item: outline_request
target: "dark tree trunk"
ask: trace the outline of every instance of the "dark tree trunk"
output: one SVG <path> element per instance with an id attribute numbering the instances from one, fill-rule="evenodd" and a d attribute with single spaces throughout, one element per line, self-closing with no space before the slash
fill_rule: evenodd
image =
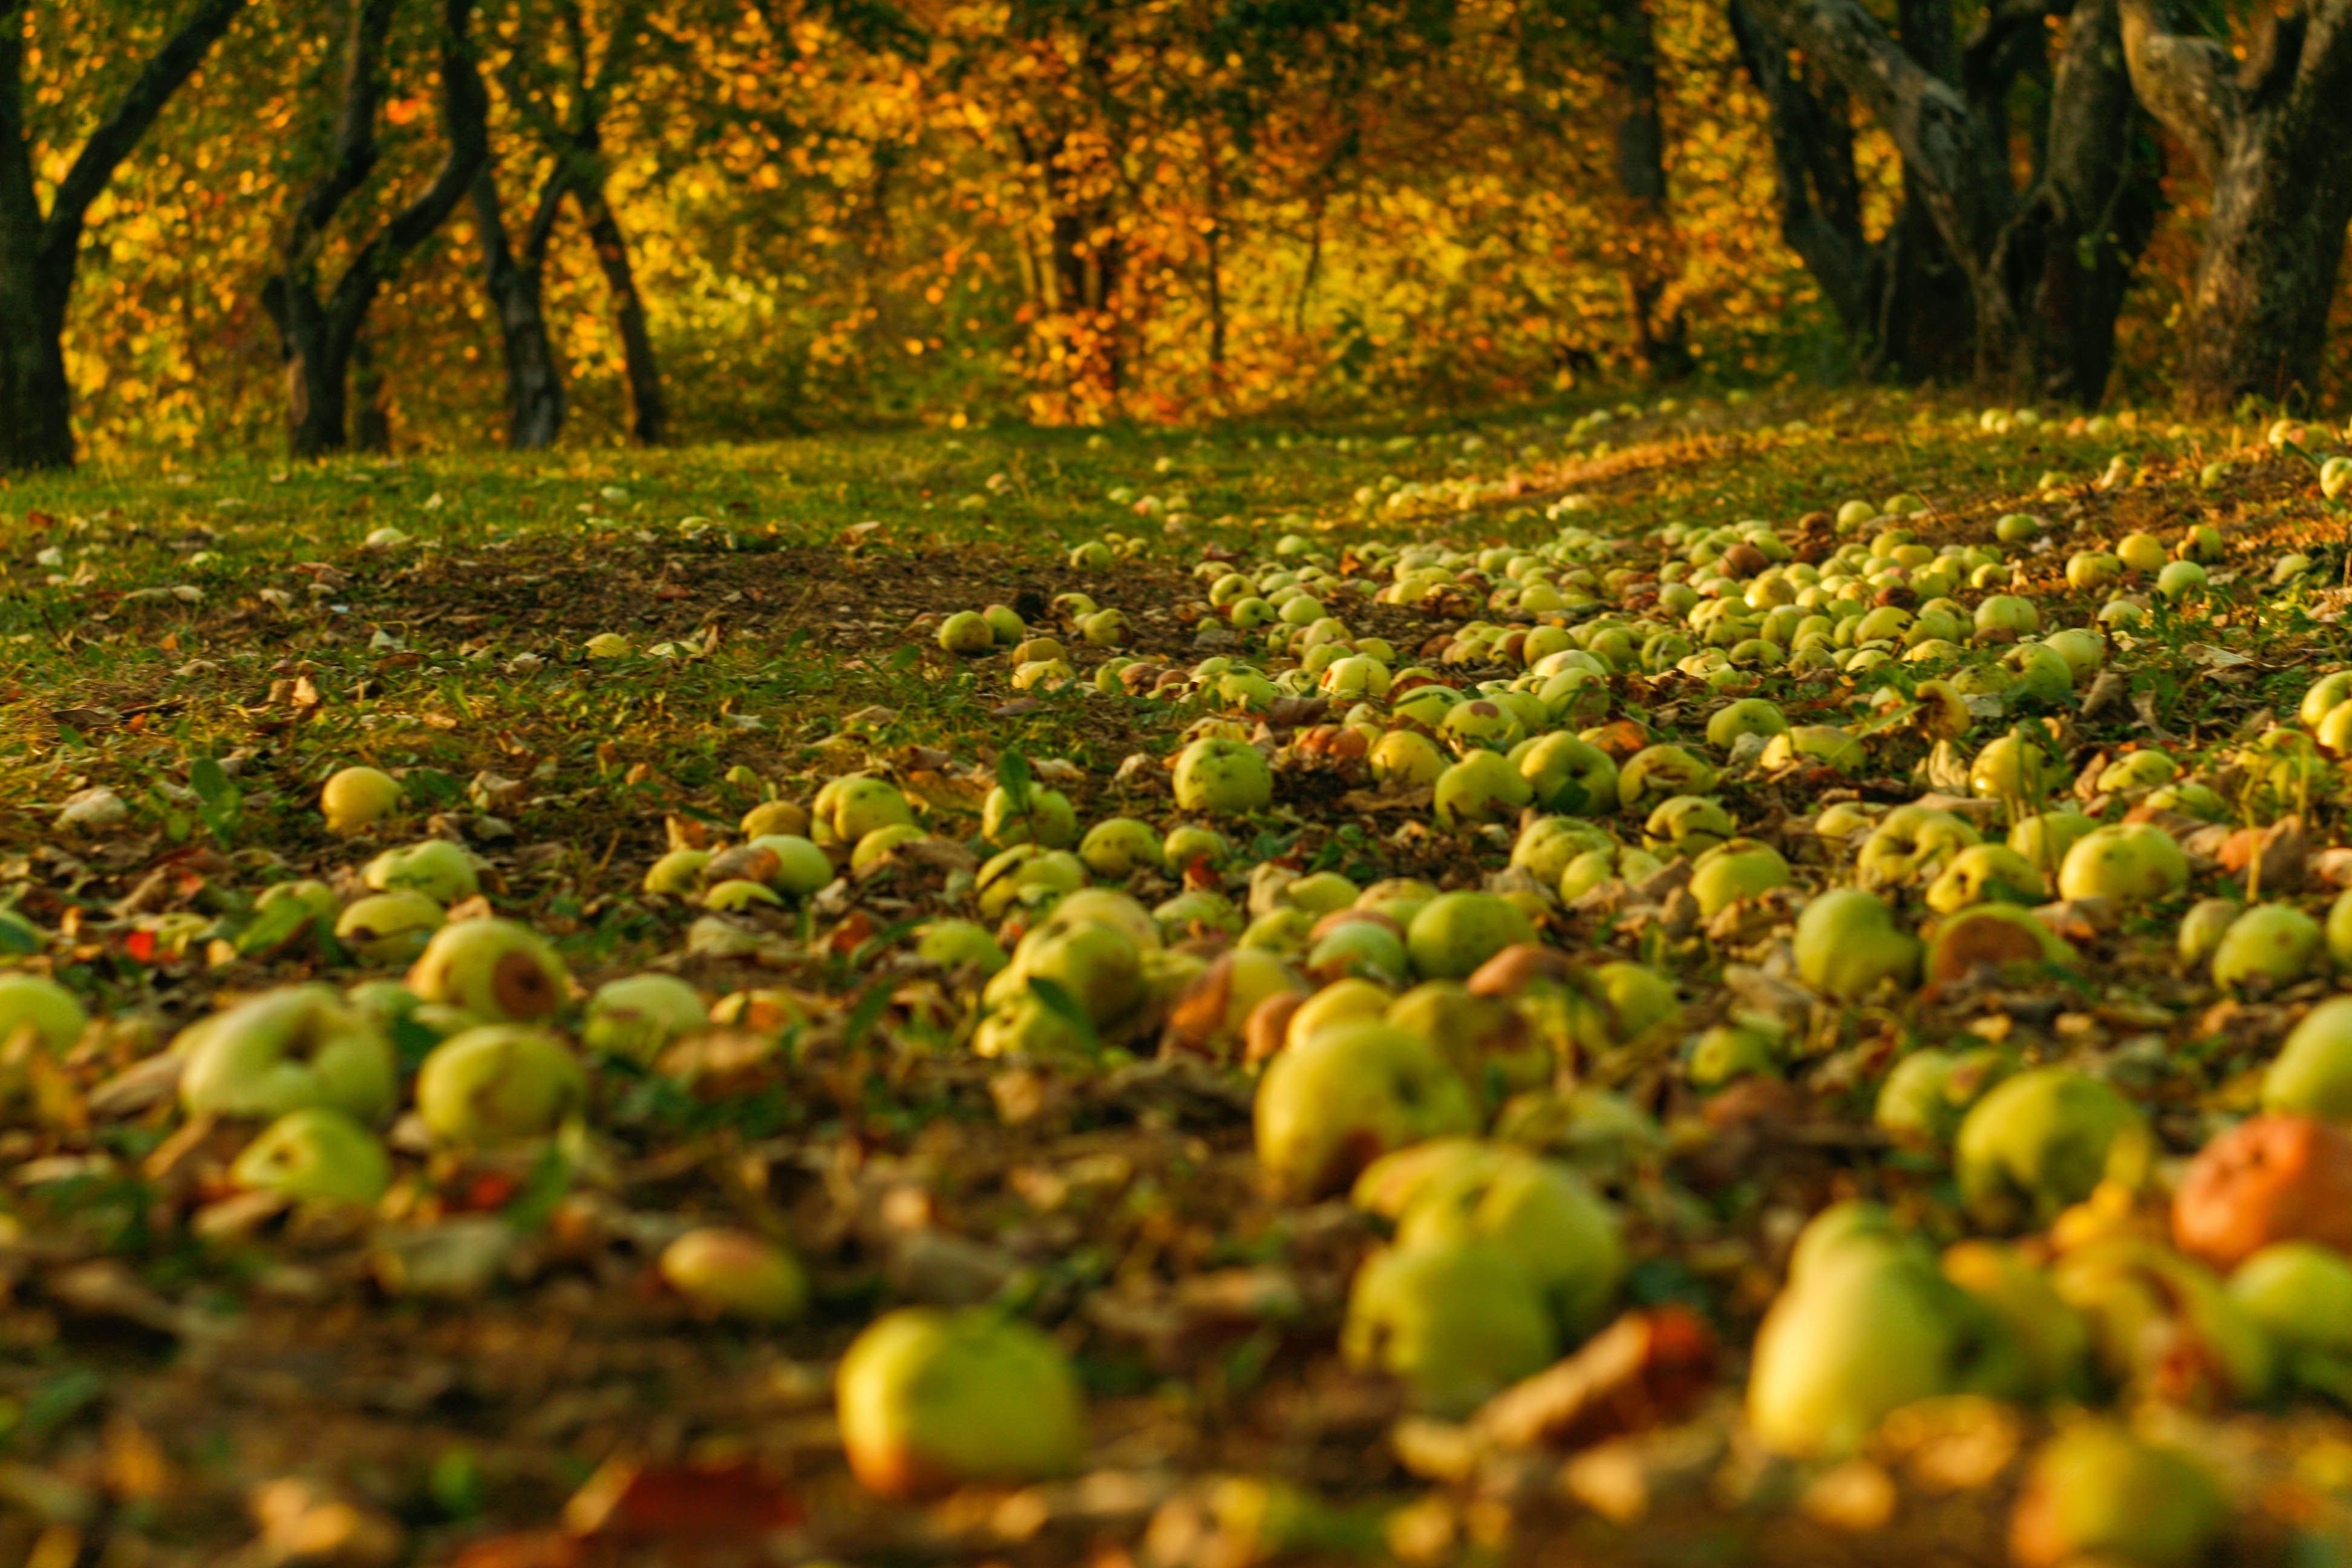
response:
<path id="1" fill-rule="evenodd" d="M 647 316 L 636 281 L 626 238 L 600 184 L 574 187 L 573 194 L 608 288 L 624 351 L 625 372 L 630 397 L 632 439 L 643 446 L 660 446 L 667 436 L 667 408 Z"/>
<path id="2" fill-rule="evenodd" d="M 442 118 L 449 147 L 431 185 L 362 244 L 339 280 L 322 294 L 317 264 L 326 228 L 373 172 L 379 154 L 374 126 L 383 91 L 383 51 L 399 0 L 353 0 L 342 101 L 333 162 L 304 199 L 281 246 L 279 270 L 263 286 L 262 303 L 278 329 L 289 382 L 289 436 L 291 455 L 304 459 L 342 450 L 352 439 L 349 412 L 352 364 L 373 303 L 384 282 L 437 230 L 467 192 L 488 158 L 488 93 L 470 55 L 468 35 L 475 0 L 442 0 L 440 68 Z"/>
<path id="3" fill-rule="evenodd" d="M 2284 403 L 2310 402 L 2320 391 L 2328 320 L 2352 214 L 2352 0 L 2331 0 L 2268 19 L 2240 67 L 2223 44 L 2178 29 L 2154 0 L 2123 0 L 2123 34 L 2133 87 L 2151 112 L 2195 155 L 2211 184 L 2210 211 L 2194 286 L 2186 397 L 2200 409 L 2223 409 L 2250 395 Z"/>
<path id="4" fill-rule="evenodd" d="M 542 300 L 547 250 L 564 189 L 561 169 L 548 177 L 519 255 L 513 247 L 505 223 L 494 170 L 487 165 L 476 177 L 471 195 L 484 247 L 487 288 L 497 313 L 507 373 L 507 445 L 513 450 L 541 450 L 553 446 L 561 434 L 566 409 L 565 378 L 549 331 Z"/>
<path id="5" fill-rule="evenodd" d="M 2037 127 L 2035 174 L 2022 192 L 2011 177 L 2009 97 L 2018 77 L 2044 67 L 2042 0 L 2015 0 L 1994 7 L 1964 50 L 1954 51 L 1948 0 L 1903 0 L 1900 44 L 1855 0 L 1738 0 L 1749 10 L 1741 48 L 1772 107 L 1787 226 L 1789 174 L 1810 160 L 1780 146 L 1802 134 L 1801 116 L 1785 112 L 1794 89 L 1785 46 L 1801 47 L 1811 68 L 1830 73 L 1887 128 L 1904 158 L 1907 207 L 1926 222 L 1895 224 L 1890 265 L 1864 298 L 1877 308 L 1873 346 L 1897 373 L 1937 372 L 1963 331 L 1979 384 L 2002 392 L 2097 401 L 2112 354 L 2115 315 L 2155 214 L 2154 166 L 2141 155 L 2113 32 L 2112 0 L 2078 0 L 2045 124 Z M 1851 243 L 1826 247 L 1850 264 Z"/>
<path id="6" fill-rule="evenodd" d="M 1615 172 L 1619 192 L 1634 216 L 1624 270 L 1635 351 L 1647 374 L 1660 381 L 1686 377 L 1696 366 L 1687 343 L 1687 322 L 1679 307 L 1662 320 L 1659 307 L 1680 268 L 1680 251 L 1673 226 L 1665 166 L 1666 137 L 1659 103 L 1658 59 L 1652 17 L 1645 0 L 1611 0 L 1603 42 L 1618 96 L 1613 132 Z"/>
<path id="7" fill-rule="evenodd" d="M 1801 70 L 1784 39 L 1766 28 L 1741 0 L 1733 0 L 1727 10 L 1732 32 L 1744 68 L 1765 100 L 1780 204 L 1779 223 L 1783 240 L 1799 257 L 1850 339 L 1862 345 L 1871 342 L 1879 325 L 1871 286 L 1872 248 L 1864 229 L 1847 95 L 1836 79 Z"/>
<path id="8" fill-rule="evenodd" d="M 0 0 L 0 471 L 70 467 L 75 454 L 63 342 L 88 212 L 166 104 L 191 76 L 244 5 L 244 0 L 201 0 L 110 107 L 71 163 L 43 210 L 25 110 L 26 0 Z"/>

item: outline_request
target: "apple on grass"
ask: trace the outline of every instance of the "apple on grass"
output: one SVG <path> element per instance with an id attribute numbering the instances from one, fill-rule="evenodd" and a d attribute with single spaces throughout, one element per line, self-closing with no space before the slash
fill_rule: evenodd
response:
<path id="1" fill-rule="evenodd" d="M 444 1142 L 463 1145 L 492 1146 L 547 1136 L 584 1108 L 587 1098 L 587 1077 L 574 1055 L 552 1034 L 526 1025 L 500 1024 L 470 1028 L 442 1042 L 424 1061 L 415 1082 L 415 1107 L 425 1126 Z"/>
<path id="2" fill-rule="evenodd" d="M 473 858 L 462 847 L 446 840 L 431 839 L 410 846 L 384 850 L 371 860 L 362 870 L 362 882 L 373 890 L 382 892 L 405 889 L 418 891 L 446 906 L 474 896 L 479 891 L 478 877 Z"/>
<path id="3" fill-rule="evenodd" d="M 334 931 L 337 940 L 362 960 L 377 963 L 406 963 L 419 955 L 445 918 L 444 910 L 430 898 L 411 889 L 362 897 L 346 908 L 337 921 Z"/>
<path id="4" fill-rule="evenodd" d="M 568 974 L 563 963 L 545 939 L 528 927 L 500 919 L 479 919 L 443 926 L 434 935 L 409 972 L 406 984 L 424 1001 L 454 1005 L 485 1019 L 527 1023 L 553 1015 L 568 997 Z"/>
<path id="5" fill-rule="evenodd" d="M 2036 1454 L 2011 1521 L 2011 1552 L 2019 1568 L 2081 1568 L 2093 1563 L 2131 1564 L 2131 1568 L 2189 1568 L 2207 1561 L 2229 1518 L 2229 1500 L 2204 1464 L 2178 1449 L 2145 1441 L 2109 1419 L 2075 1422 L 2052 1439 Z"/>
<path id="6" fill-rule="evenodd" d="M 390 1116 L 397 1099 L 396 1068 L 392 1047 L 372 1019 L 326 984 L 306 984 L 269 992 L 187 1026 L 170 1047 L 182 1059 L 181 1099 L 189 1114 L 273 1118 L 316 1105 L 338 1110 L 362 1123 L 379 1124 Z"/>
<path id="7" fill-rule="evenodd" d="M 1021 1485 L 1075 1473 L 1084 1462 L 1087 1442 L 1086 1412 L 1076 1379 L 1059 1346 L 1035 1328 L 982 1307 L 952 1311 L 910 1307 L 890 1312 L 868 1326 L 851 1345 L 836 1373 L 836 1409 L 844 1447 L 854 1474 L 869 1490 L 891 1499 L 920 1496 L 970 1484 Z"/>
<path id="8" fill-rule="evenodd" d="M 1475 1238 L 1492 1243 L 1514 1261 L 1536 1288 L 1564 1342 L 1578 1342 L 1604 1324 L 1626 1274 L 1628 1261 L 1618 1216 L 1579 1171 L 1562 1164 L 1512 1149 L 1491 1162 L 1461 1162 L 1425 1184 L 1402 1211 L 1396 1237 L 1400 1249 Z"/>
<path id="9" fill-rule="evenodd" d="M 1917 978 L 1920 957 L 1919 942 L 1895 926 L 1892 912 L 1875 896 L 1856 889 L 1834 889 L 1807 902 L 1797 921 L 1792 949 L 1801 978 L 1811 988 L 1843 1001 L 1856 1001 L 1886 983 L 1906 987 Z"/>
<path id="10" fill-rule="evenodd" d="M 1352 1366 L 1388 1373 L 1407 1384 L 1415 1405 L 1443 1418 L 1463 1418 L 1497 1392 L 1549 1365 L 1559 1352 L 1558 1333 L 1538 1287 L 1505 1246 L 1470 1234 L 1399 1243 L 1374 1255 L 1360 1268 L 1352 1284 L 1341 1339 L 1342 1353 Z"/>
<path id="11" fill-rule="evenodd" d="M 88 1023 L 87 1014 L 74 994 L 47 977 L 20 972 L 0 973 L 0 1045 L 24 1031 L 27 1031 L 52 1054 L 62 1054 L 79 1040 Z"/>
<path id="12" fill-rule="evenodd" d="M 1434 1047 L 1412 1032 L 1386 1023 L 1368 1020 L 1337 1024 L 1289 1045 L 1273 1058 L 1256 1089 L 1254 1110 L 1255 1145 L 1261 1168 L 1276 1189 L 1303 1200 L 1342 1190 L 1380 1156 L 1427 1139 L 1475 1131 L 1478 1121 L 1470 1089 Z"/>
<path id="13" fill-rule="evenodd" d="M 1417 910 L 1405 930 L 1408 952 L 1416 973 L 1428 979 L 1465 979 L 1503 949 L 1534 941 L 1534 928 L 1524 910 L 1497 894 L 1466 891 L 1440 894 Z"/>
<path id="14" fill-rule="evenodd" d="M 702 996 L 693 986 L 671 974 L 648 973 L 612 980 L 600 986 L 590 1000 L 581 1034 L 583 1046 L 596 1055 L 624 1057 L 642 1064 L 650 1063 L 669 1042 L 707 1026 L 709 1011 Z"/>
<path id="15" fill-rule="evenodd" d="M 290 1197 L 362 1205 L 374 1205 L 391 1186 L 390 1158 L 377 1135 L 344 1112 L 320 1104 L 293 1110 L 276 1120 L 242 1151 L 230 1168 L 231 1180 L 244 1188 L 278 1193 Z"/>
<path id="16" fill-rule="evenodd" d="M 663 1250 L 656 1268 L 664 1282 L 705 1312 L 772 1325 L 793 1321 L 803 1314 L 808 1303 L 809 1283 L 801 1265 L 786 1247 L 750 1233 L 723 1227 L 698 1227 L 678 1236 Z"/>
<path id="17" fill-rule="evenodd" d="M 1266 808 L 1273 800 L 1273 777 L 1263 753 L 1244 741 L 1209 736 L 1192 742 L 1177 756 L 1172 777 L 1176 805 L 1183 811 L 1219 816 L 1240 816 Z"/>
<path id="18" fill-rule="evenodd" d="M 2042 1066 L 2009 1078 L 1977 1102 L 1962 1123 L 1955 1145 L 1956 1173 L 1963 1202 L 1979 1223 L 2003 1230 L 2048 1222 L 2110 1180 L 2134 1188 L 2145 1178 L 2156 1149 L 2143 1112 L 2112 1086 L 2070 1068 Z"/>
<path id="19" fill-rule="evenodd" d="M 402 803 L 402 786 L 388 774 L 373 767 L 355 766 L 338 770 L 321 787 L 320 803 L 330 831 L 347 837 L 362 831 L 392 815 Z"/>

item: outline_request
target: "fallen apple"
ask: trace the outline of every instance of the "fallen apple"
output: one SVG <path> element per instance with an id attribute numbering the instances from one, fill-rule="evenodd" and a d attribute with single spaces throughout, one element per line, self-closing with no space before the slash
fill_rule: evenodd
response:
<path id="1" fill-rule="evenodd" d="M 861 1332 L 841 1361 L 836 1377 L 836 1412 L 844 1447 L 853 1473 L 866 1489 L 885 1497 L 908 1498 L 972 1483 L 1015 1484 L 1051 1479 L 1077 1470 L 1087 1450 L 1086 1412 L 1076 1379 L 1057 1345 L 1035 1328 L 984 1307 L 951 1311 L 909 1307 L 884 1315 Z"/>

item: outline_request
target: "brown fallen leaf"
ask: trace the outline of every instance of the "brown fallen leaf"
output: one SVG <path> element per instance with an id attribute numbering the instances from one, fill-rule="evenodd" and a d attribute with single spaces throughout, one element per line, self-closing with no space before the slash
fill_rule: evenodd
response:
<path id="1" fill-rule="evenodd" d="M 2224 870 L 2246 884 L 2250 898 L 2295 891 L 2305 883 L 2309 844 L 2300 816 L 2290 816 L 2266 827 L 2244 827 L 2231 835 L 2221 847 L 2220 859 Z"/>
<path id="2" fill-rule="evenodd" d="M 717 1542 L 743 1542 L 793 1527 L 805 1517 L 794 1493 L 756 1461 L 740 1459 L 703 1464 L 642 1464 L 614 1458 L 599 1469 L 565 1505 L 562 1518 L 566 1532 L 583 1540 L 641 1543 Z"/>
<path id="3" fill-rule="evenodd" d="M 1688 1414 L 1712 1387 L 1720 1351 L 1712 1330 L 1688 1308 L 1670 1305 L 1652 1310 L 1629 1312 L 1568 1358 L 1496 1394 L 1473 1417 L 1473 1428 L 1488 1441 L 1507 1447 L 1575 1447 L 1672 1423 Z"/>

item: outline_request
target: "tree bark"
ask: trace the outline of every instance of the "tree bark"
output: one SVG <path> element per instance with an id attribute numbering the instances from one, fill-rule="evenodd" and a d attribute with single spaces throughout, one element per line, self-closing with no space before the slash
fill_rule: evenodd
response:
<path id="1" fill-rule="evenodd" d="M 0 0 L 0 471 L 70 467 L 75 458 L 69 387 L 62 345 L 89 210 L 161 112 L 236 19 L 246 0 L 200 0 L 110 107 L 67 170 L 44 211 L 35 174 L 36 161 L 25 113 L 26 0 Z"/>
<path id="2" fill-rule="evenodd" d="M 477 176 L 470 194 L 485 253 L 486 286 L 497 313 L 507 373 L 507 445 L 512 450 L 542 450 L 554 445 L 561 433 L 566 411 L 564 375 L 549 331 L 543 305 L 544 266 L 565 187 L 561 168 L 546 178 L 519 255 L 507 229 L 494 169 L 487 164 Z"/>
<path id="3" fill-rule="evenodd" d="M 1856 0 L 1741 0 L 1769 36 L 1800 47 L 1887 127 L 1904 158 L 1906 200 L 1925 224 L 1896 223 L 1891 248 L 1898 264 L 1938 247 L 1952 269 L 1948 280 L 1897 270 L 1890 286 L 1864 287 L 1865 302 L 1881 308 L 1874 345 L 1896 365 L 1934 360 L 1965 324 L 1976 380 L 1991 390 L 2095 403 L 2102 394 L 2111 359 L 2116 311 L 2155 216 L 2155 167 L 2143 155 L 2115 43 L 2114 0 L 2077 0 L 2045 123 L 2037 130 L 2034 178 L 2021 192 L 2010 174 L 2009 90 L 2020 74 L 2042 67 L 2042 0 L 2014 0 L 1994 7 L 1965 49 L 1955 49 L 1945 0 L 1903 0 L 1904 39 L 1898 44 Z M 1775 146 L 1801 132 L 1781 128 L 1786 61 L 1750 63 L 1775 110 Z M 1851 238 L 1833 244 L 1841 287 L 1850 288 Z M 1780 153 L 1785 227 L 1790 165 L 1805 160 Z M 1742 53 L 1769 57 L 1773 47 L 1749 40 Z"/>
<path id="4" fill-rule="evenodd" d="M 352 441 L 349 410 L 353 358 L 370 310 L 383 284 L 445 222 L 488 160 L 488 94 L 471 58 L 468 35 L 476 0 L 443 0 L 440 57 L 441 111 L 449 147 L 428 189 L 366 239 L 334 286 L 322 291 L 317 266 L 328 226 L 373 173 L 380 153 L 374 129 L 383 92 L 383 51 L 399 0 L 352 0 L 341 110 L 333 158 L 328 170 L 305 195 L 280 248 L 279 269 L 265 283 L 261 301 L 278 329 L 289 375 L 289 438 L 292 456 L 306 459 L 341 450 Z"/>
<path id="5" fill-rule="evenodd" d="M 1687 345 L 1687 322 L 1679 307 L 1661 321 L 1659 308 L 1680 267 L 1680 252 L 1672 220 L 1664 161 L 1666 140 L 1659 101 L 1657 51 L 1652 18 L 1645 0 L 1611 0 L 1603 43 L 1619 97 L 1613 133 L 1615 171 L 1620 194 L 1634 216 L 1624 273 L 1636 353 L 1648 374 L 1657 380 L 1681 379 L 1696 367 Z"/>
<path id="6" fill-rule="evenodd" d="M 658 446 L 667 439 L 668 414 L 656 353 L 625 237 L 600 183 L 574 186 L 572 193 L 607 284 L 623 347 L 625 373 L 630 397 L 632 439 L 643 446 Z"/>
<path id="7" fill-rule="evenodd" d="M 2211 186 L 2210 211 L 2193 288 L 2186 395 L 2200 409 L 2222 410 L 2248 395 L 2284 404 L 2308 402 L 2319 394 L 2328 321 L 2352 212 L 2352 0 L 2331 0 L 2268 18 L 2239 67 L 2223 43 L 2184 31 L 2155 0 L 2122 0 L 2122 34 L 2132 85 L 2147 108 L 2200 163 Z"/>

